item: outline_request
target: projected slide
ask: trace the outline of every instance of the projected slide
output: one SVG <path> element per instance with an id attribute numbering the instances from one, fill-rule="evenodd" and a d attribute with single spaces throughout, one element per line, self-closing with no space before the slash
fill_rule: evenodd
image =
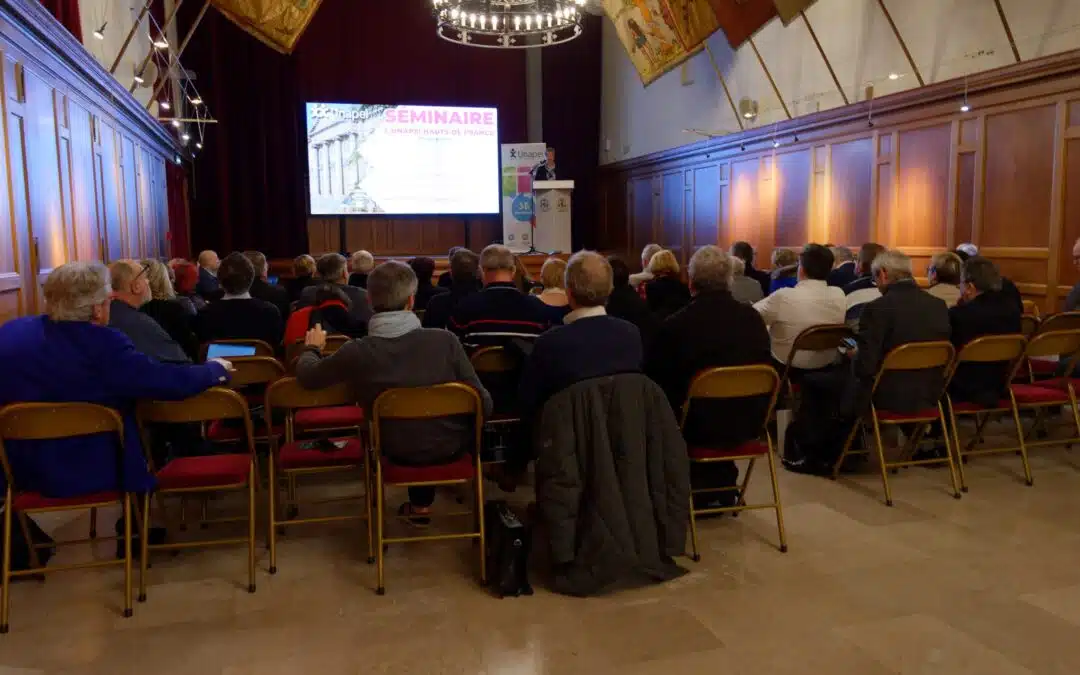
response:
<path id="1" fill-rule="evenodd" d="M 500 210 L 497 108 L 308 103 L 306 109 L 310 207 L 312 215 L 367 214 L 497 214 Z"/>

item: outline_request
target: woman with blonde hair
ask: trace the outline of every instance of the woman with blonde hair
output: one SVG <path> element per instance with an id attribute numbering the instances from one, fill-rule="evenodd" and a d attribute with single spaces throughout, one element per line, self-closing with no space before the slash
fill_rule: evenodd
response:
<path id="1" fill-rule="evenodd" d="M 798 283 L 798 269 L 799 255 L 792 249 L 778 248 L 773 251 L 772 257 L 773 269 L 770 275 L 770 294 L 781 288 L 792 288 Z"/>
<path id="2" fill-rule="evenodd" d="M 540 273 L 542 289 L 537 298 L 549 309 L 549 313 L 554 324 L 561 324 L 563 318 L 570 310 L 565 284 L 565 275 L 567 267 L 567 262 L 558 258 L 548 258 L 543 265 Z"/>
<path id="3" fill-rule="evenodd" d="M 144 259 L 141 264 L 151 292 L 151 300 L 140 307 L 140 311 L 154 319 L 184 351 L 193 361 L 198 357 L 199 345 L 191 324 L 192 320 L 196 313 L 195 308 L 190 299 L 186 297 L 177 297 L 169 277 L 169 269 L 166 264 L 154 259 Z"/>
<path id="4" fill-rule="evenodd" d="M 316 284 L 315 278 L 316 268 L 316 264 L 315 259 L 310 255 L 304 254 L 295 258 L 293 262 L 293 278 L 285 280 L 285 285 L 288 292 L 291 302 L 297 302 L 305 288 Z"/>
<path id="5" fill-rule="evenodd" d="M 649 271 L 654 278 L 645 284 L 645 299 L 650 309 L 658 318 L 663 319 L 677 312 L 690 303 L 691 298 L 689 290 L 680 277 L 680 267 L 675 254 L 668 250 L 661 250 L 652 256 L 649 263 Z"/>

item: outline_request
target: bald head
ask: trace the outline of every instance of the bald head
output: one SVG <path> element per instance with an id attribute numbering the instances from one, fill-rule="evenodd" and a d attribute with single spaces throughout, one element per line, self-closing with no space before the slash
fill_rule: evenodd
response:
<path id="1" fill-rule="evenodd" d="M 199 267 L 206 269 L 212 273 L 216 273 L 220 264 L 220 261 L 217 253 L 212 250 L 205 250 L 200 253 L 198 257 L 198 263 Z"/>
<path id="2" fill-rule="evenodd" d="M 138 261 L 127 259 L 123 259 L 113 262 L 109 267 L 110 281 L 114 298 L 125 302 L 135 308 L 139 308 L 151 299 L 151 289 L 143 267 Z"/>
<path id="3" fill-rule="evenodd" d="M 603 306 L 613 290 L 613 274 L 611 266 L 605 257 L 596 252 L 584 250 L 574 254 L 568 261 L 565 274 L 565 282 L 569 303 L 572 309 Z"/>

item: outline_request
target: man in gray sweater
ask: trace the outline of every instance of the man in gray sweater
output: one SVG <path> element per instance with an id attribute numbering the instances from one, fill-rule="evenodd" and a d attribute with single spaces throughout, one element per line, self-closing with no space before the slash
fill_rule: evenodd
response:
<path id="1" fill-rule="evenodd" d="M 309 389 L 325 388 L 343 382 L 350 382 L 369 420 L 375 399 L 387 389 L 427 386 L 451 382 L 465 383 L 477 390 L 482 399 L 485 417 L 491 413 L 492 399 L 479 380 L 459 340 L 446 330 L 423 328 L 412 310 L 418 281 L 411 268 L 403 263 L 393 261 L 377 266 L 367 279 L 368 298 L 375 313 L 368 323 L 368 337 L 347 343 L 325 359 L 320 352 L 326 341 L 326 332 L 318 325 L 309 331 L 305 340 L 307 348 L 298 361 L 296 371 L 300 384 Z M 441 418 L 430 420 L 386 420 L 381 427 L 382 454 L 395 464 L 411 466 L 442 464 L 453 460 L 473 448 L 474 430 L 470 419 Z M 434 500 L 435 490 L 429 487 L 410 487 L 408 502 L 399 509 L 399 515 L 408 516 L 413 524 L 424 525 L 429 522 L 430 507 Z"/>

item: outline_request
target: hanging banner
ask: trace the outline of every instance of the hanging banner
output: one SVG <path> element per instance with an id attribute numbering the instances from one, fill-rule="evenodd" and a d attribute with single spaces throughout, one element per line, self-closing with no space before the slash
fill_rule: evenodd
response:
<path id="1" fill-rule="evenodd" d="M 297 42 L 321 4 L 322 0 L 210 0 L 219 11 L 239 27 L 272 48 L 284 54 L 291 54 Z"/>
<path id="2" fill-rule="evenodd" d="M 720 26 L 710 0 L 603 0 L 604 11 L 613 23 L 621 41 L 644 84 L 647 85 L 700 50 L 705 39 L 717 30 Z"/>
<path id="3" fill-rule="evenodd" d="M 721 29 L 724 33 L 732 49 L 737 49 L 755 33 L 771 20 L 777 16 L 777 5 L 771 0 L 709 0 L 717 16 Z"/>
<path id="4" fill-rule="evenodd" d="M 817 0 L 774 0 L 774 4 L 782 21 L 785 26 L 789 24 L 797 18 L 806 9 Z"/>
<path id="5" fill-rule="evenodd" d="M 527 252 L 533 248 L 533 235 L 534 211 L 532 170 L 546 160 L 546 143 L 519 143 L 517 144 L 501 144 L 501 186 L 503 233 L 503 243 L 514 252 Z"/>

